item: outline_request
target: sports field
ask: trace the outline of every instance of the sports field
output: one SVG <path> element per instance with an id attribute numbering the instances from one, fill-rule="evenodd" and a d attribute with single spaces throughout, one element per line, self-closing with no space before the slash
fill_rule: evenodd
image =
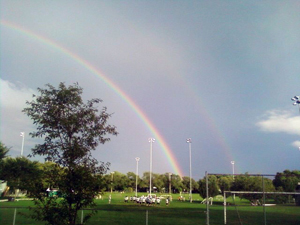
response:
<path id="1" fill-rule="evenodd" d="M 128 203 L 124 203 L 124 197 L 134 195 L 134 193 L 130 194 L 124 193 L 112 193 L 112 197 L 111 204 L 108 203 L 108 197 L 111 193 L 106 193 L 102 199 L 96 199 L 98 213 L 88 221 L 88 225 L 98 224 L 121 225 L 130 225 L 147 224 L 160 225 L 206 224 L 206 205 L 200 203 L 202 200 L 197 193 L 193 195 L 193 203 L 178 200 L 179 195 L 172 195 L 173 200 L 167 207 L 164 198 L 159 205 L 148 206 L 129 201 Z M 227 224 L 231 225 L 235 224 L 252 225 L 260 224 L 281 225 L 285 224 L 290 225 L 300 225 L 300 208 L 293 204 L 287 205 L 279 205 L 266 207 L 258 206 L 250 206 L 249 202 L 236 198 L 235 203 L 239 206 L 234 206 L 231 198 L 226 199 L 230 204 L 227 208 Z M 43 223 L 34 221 L 21 215 L 20 213 L 30 213 L 26 207 L 33 206 L 32 201 L 24 200 L 10 202 L 0 202 L 0 225 L 13 224 L 15 209 L 16 209 L 15 225 L 23 225 L 27 224 L 34 225 L 45 224 Z M 209 209 L 209 224 L 216 225 L 224 224 L 224 213 L 223 200 L 220 198 L 218 202 L 216 199 Z M 80 211 L 80 216 L 88 211 L 86 210 Z M 185 195 L 186 199 L 188 199 L 188 195 Z M 138 193 L 141 195 L 147 193 Z M 80 217 L 78 223 L 80 225 Z M 264 209 L 266 213 L 264 215 Z"/>

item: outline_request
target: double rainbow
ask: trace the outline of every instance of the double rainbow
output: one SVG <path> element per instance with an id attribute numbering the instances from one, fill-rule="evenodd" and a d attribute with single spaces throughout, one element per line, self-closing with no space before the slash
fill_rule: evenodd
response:
<path id="1" fill-rule="evenodd" d="M 35 33 L 18 25 L 8 21 L 1 20 L 1 26 L 5 27 L 20 33 L 36 40 L 56 50 L 72 59 L 84 67 L 93 74 L 97 76 L 114 91 L 117 95 L 121 97 L 121 99 L 127 103 L 128 105 L 142 121 L 152 134 L 155 137 L 156 141 L 159 145 L 166 157 L 173 170 L 175 170 L 172 172 L 181 176 L 183 175 L 182 171 L 171 149 L 166 142 L 155 126 L 137 104 L 118 86 L 114 83 L 106 76 L 98 70 L 91 64 L 87 61 L 75 53 L 53 41 L 45 37 Z M 145 142 L 147 139 L 145 137 Z"/>

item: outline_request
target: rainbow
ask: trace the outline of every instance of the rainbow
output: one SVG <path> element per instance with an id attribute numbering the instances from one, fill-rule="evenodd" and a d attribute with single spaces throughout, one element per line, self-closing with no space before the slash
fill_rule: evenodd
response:
<path id="1" fill-rule="evenodd" d="M 170 148 L 162 136 L 154 125 L 147 116 L 133 100 L 118 86 L 114 83 L 106 76 L 98 70 L 91 64 L 73 52 L 53 41 L 47 38 L 37 34 L 31 31 L 9 21 L 1 20 L 0 22 L 2 26 L 6 27 L 23 34 L 29 37 L 39 41 L 44 44 L 66 55 L 84 67 L 93 74 L 97 76 L 103 81 L 129 105 L 150 131 L 163 151 L 175 174 L 182 176 L 183 174 L 181 169 L 179 165 Z"/>
<path id="2" fill-rule="evenodd" d="M 211 115 L 213 114 L 207 110 L 209 109 L 200 106 L 205 105 L 202 100 L 199 93 L 196 92 L 197 88 L 198 87 L 195 87 L 193 83 L 188 83 L 188 81 L 186 81 L 188 84 L 189 88 L 187 89 L 191 91 L 193 96 L 195 96 L 196 100 L 196 101 L 200 107 L 199 108 L 200 113 L 204 120 L 207 124 L 209 128 L 212 132 L 211 133 L 217 138 L 214 138 L 215 142 L 221 147 L 225 154 L 226 158 L 227 159 L 223 162 L 228 163 L 228 167 L 230 166 L 231 168 L 231 163 L 229 162 L 237 160 L 239 160 L 234 157 L 232 153 L 232 149 L 229 144 L 226 140 L 223 134 L 217 125 L 215 121 Z M 238 174 L 241 170 L 237 164 L 235 167 L 237 172 Z"/>

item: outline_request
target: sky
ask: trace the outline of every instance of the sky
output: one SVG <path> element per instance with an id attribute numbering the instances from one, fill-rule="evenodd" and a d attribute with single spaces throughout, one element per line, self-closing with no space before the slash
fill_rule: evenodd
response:
<path id="1" fill-rule="evenodd" d="M 35 129 L 30 119 L 21 111 L 37 92 L 37 88 L 45 88 L 46 83 L 57 87 L 60 82 L 71 85 L 77 82 L 83 89 L 83 97 L 86 101 L 93 98 L 103 99 L 99 109 L 105 106 L 112 115 L 108 123 L 116 126 L 119 134 L 103 145 L 99 145 L 92 155 L 99 161 L 111 163 L 110 171 L 118 171 L 124 174 L 138 171 L 139 175 L 150 170 L 150 153 L 152 149 L 152 172 L 162 174 L 168 172 L 189 177 L 191 164 L 193 178 L 197 180 L 204 177 L 205 172 L 230 174 L 234 173 L 273 174 L 287 170 L 300 170 L 300 114 L 298 106 L 293 105 L 292 97 L 300 94 L 300 1 L 281 1 L 220 1 L 189 0 L 185 1 L 134 1 L 86 0 L 34 1 L 0 0 L 0 72 L 1 120 L 0 141 L 11 148 L 9 155 L 13 157 L 20 156 L 22 147 L 20 132 L 25 132 L 23 152 L 26 157 L 40 140 L 32 139 L 29 134 Z M 152 146 L 147 139 L 151 137 L 156 139 Z M 186 138 L 191 138 L 192 143 L 187 143 Z M 141 158 L 137 164 L 135 157 Z M 31 160 L 44 160 L 38 157 Z"/>

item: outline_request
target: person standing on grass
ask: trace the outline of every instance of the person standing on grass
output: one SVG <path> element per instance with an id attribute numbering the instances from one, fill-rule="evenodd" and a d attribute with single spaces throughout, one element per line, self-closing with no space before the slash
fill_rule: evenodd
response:
<path id="1" fill-rule="evenodd" d="M 111 195 L 109 195 L 109 204 L 111 204 Z"/>
<path id="2" fill-rule="evenodd" d="M 169 198 L 166 198 L 166 206 L 170 205 L 169 204 Z"/>
<path id="3" fill-rule="evenodd" d="M 156 200 L 156 202 L 159 206 L 160 202 L 160 200 L 159 196 Z"/>

